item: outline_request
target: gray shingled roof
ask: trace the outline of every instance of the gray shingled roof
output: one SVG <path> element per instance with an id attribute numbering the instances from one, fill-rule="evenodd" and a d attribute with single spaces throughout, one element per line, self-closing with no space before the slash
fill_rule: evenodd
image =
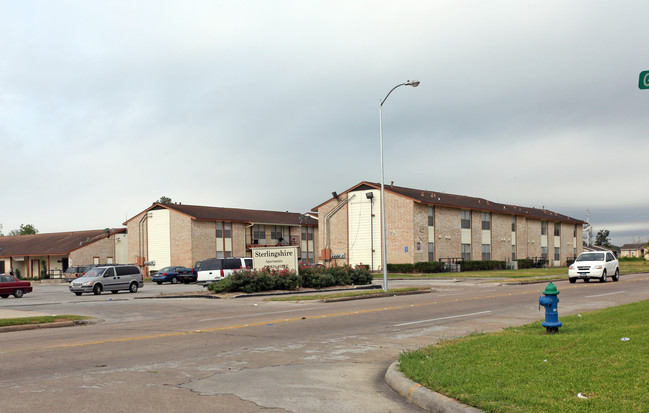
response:
<path id="1" fill-rule="evenodd" d="M 585 224 L 584 221 L 544 209 L 539 209 L 498 203 L 480 198 L 410 188 L 391 185 L 385 185 L 385 191 L 395 193 L 411 199 L 416 202 L 433 206 L 442 206 L 491 212 L 495 212 L 512 215 L 520 215 L 540 220 L 557 221 L 578 224 Z M 365 188 L 369 189 L 380 189 L 380 183 L 362 182 L 361 183 L 349 189 L 344 193 Z"/>
<path id="2" fill-rule="evenodd" d="M 0 257 L 21 256 L 52 255 L 66 255 L 75 250 L 90 243 L 97 241 L 107 236 L 106 230 L 100 230 L 74 231 L 73 232 L 51 233 L 0 237 Z M 125 228 L 109 230 L 111 235 L 118 233 L 125 232 Z"/>

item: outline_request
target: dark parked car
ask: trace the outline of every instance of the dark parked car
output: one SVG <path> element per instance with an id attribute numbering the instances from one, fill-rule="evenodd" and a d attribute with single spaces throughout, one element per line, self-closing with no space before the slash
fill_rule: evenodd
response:
<path id="1" fill-rule="evenodd" d="M 180 266 L 169 266 L 161 269 L 152 275 L 151 279 L 155 282 L 160 285 L 164 282 L 170 282 L 171 284 L 175 284 L 181 280 L 181 276 L 187 274 L 192 275 L 194 269 Z"/>
<path id="2" fill-rule="evenodd" d="M 181 282 L 185 284 L 189 284 L 191 282 L 197 282 L 197 274 L 194 268 L 186 268 L 191 271 L 184 273 L 179 273 L 178 278 L 179 282 Z"/>
<path id="3" fill-rule="evenodd" d="M 0 275 L 0 297 L 7 298 L 12 295 L 16 298 L 20 298 L 26 293 L 32 292 L 32 287 L 30 282 L 20 281 L 14 277 L 10 275 Z"/>

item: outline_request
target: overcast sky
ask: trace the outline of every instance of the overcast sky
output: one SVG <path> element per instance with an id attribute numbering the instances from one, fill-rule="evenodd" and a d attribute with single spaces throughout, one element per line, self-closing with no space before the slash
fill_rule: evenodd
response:
<path id="1" fill-rule="evenodd" d="M 639 72 L 649 69 L 649 2 L 643 1 L 316 1 L 118 0 L 112 1 L 0 0 L 0 157 L 1 161 L 0 220 L 5 234 L 23 224 L 33 224 L 41 233 L 117 227 L 164 195 L 185 204 L 305 212 L 361 181 L 380 181 L 379 134 L 379 103 L 391 88 L 407 80 L 421 80 L 420 86 L 395 89 L 383 106 L 385 181 L 403 186 L 485 198 L 492 201 L 548 209 L 586 221 L 588 210 L 594 230 L 608 229 L 615 244 L 649 240 L 648 154 L 649 90 L 638 89 Z"/>

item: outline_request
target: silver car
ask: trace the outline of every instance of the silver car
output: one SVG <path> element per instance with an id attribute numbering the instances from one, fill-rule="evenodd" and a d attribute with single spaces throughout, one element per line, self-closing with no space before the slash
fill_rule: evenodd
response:
<path id="1" fill-rule="evenodd" d="M 127 290 L 135 294 L 139 288 L 143 287 L 143 277 L 138 267 L 133 265 L 106 265 L 94 267 L 87 271 L 83 276 L 72 281 L 69 286 L 70 291 L 79 296 L 84 293 L 92 293 L 98 295 L 105 291 L 110 291 L 115 294 L 120 290 Z"/>
<path id="2" fill-rule="evenodd" d="M 570 283 L 575 283 L 577 279 L 583 279 L 586 283 L 592 279 L 597 279 L 601 282 L 606 282 L 608 276 L 611 276 L 614 281 L 619 281 L 619 264 L 617 259 L 611 251 L 597 251 L 593 252 L 584 252 L 579 255 L 573 264 L 569 266 L 569 279 Z"/>

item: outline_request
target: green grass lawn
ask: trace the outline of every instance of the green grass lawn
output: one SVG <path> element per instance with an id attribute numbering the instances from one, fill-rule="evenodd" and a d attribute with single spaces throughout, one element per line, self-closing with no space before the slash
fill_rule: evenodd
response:
<path id="1" fill-rule="evenodd" d="M 472 278 L 495 278 L 532 279 L 536 278 L 543 279 L 547 278 L 551 279 L 565 276 L 567 279 L 568 271 L 568 267 L 549 267 L 547 268 L 539 268 L 515 270 L 474 271 L 450 273 L 416 274 L 388 274 L 388 278 Z M 620 260 L 620 271 L 622 274 L 640 272 L 649 272 L 649 260 Z M 374 274 L 374 279 L 383 279 L 383 274 Z"/>
<path id="2" fill-rule="evenodd" d="M 402 371 L 413 380 L 433 390 L 489 412 L 649 412 L 649 369 L 647 365 L 649 354 L 649 300 L 588 313 L 558 318 L 564 323 L 557 334 L 547 334 L 540 321 L 526 326 L 510 328 L 498 333 L 475 334 L 459 339 L 447 341 L 427 348 L 403 353 L 399 359 Z"/>

